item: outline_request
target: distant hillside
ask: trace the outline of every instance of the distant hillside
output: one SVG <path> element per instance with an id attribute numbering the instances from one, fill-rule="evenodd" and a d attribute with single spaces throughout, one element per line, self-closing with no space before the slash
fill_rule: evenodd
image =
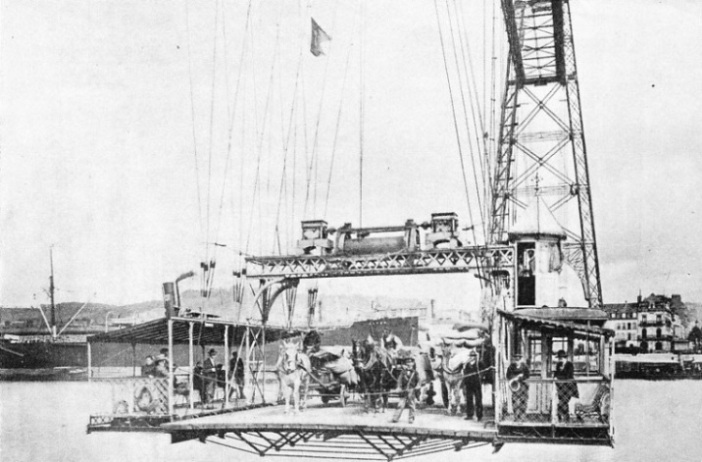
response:
<path id="1" fill-rule="evenodd" d="M 371 296 L 363 294 L 320 294 L 318 301 L 318 310 L 315 322 L 319 324 L 320 314 L 324 325 L 350 324 L 355 321 L 390 315 L 390 310 L 407 310 L 412 313 L 429 309 L 430 302 L 411 298 L 399 298 Z M 107 322 L 111 325 L 119 324 L 126 325 L 143 322 L 164 316 L 163 300 L 152 300 L 120 306 L 98 303 L 88 303 L 72 323 L 87 326 L 103 325 Z M 238 313 L 241 309 L 238 303 L 234 302 L 231 290 L 225 289 L 214 289 L 209 299 L 203 298 L 198 290 L 188 290 L 181 293 L 182 307 L 197 311 L 205 311 L 212 314 L 243 321 L 249 316 L 257 316 L 256 310 L 251 310 L 249 305 L 252 301 L 252 296 L 248 293 L 245 302 L 245 311 Z M 3 307 L 0 311 L 0 326 L 23 325 L 39 328 L 45 324 L 37 308 L 15 307 Z M 79 302 L 58 303 L 56 313 L 59 329 L 73 317 L 84 304 Z M 305 325 L 307 321 L 307 293 L 298 292 L 293 324 Z M 270 318 L 270 323 L 279 324 L 284 322 L 284 311 L 281 306 L 282 296 L 277 302 Z M 50 316 L 50 305 L 40 305 L 48 320 Z"/>

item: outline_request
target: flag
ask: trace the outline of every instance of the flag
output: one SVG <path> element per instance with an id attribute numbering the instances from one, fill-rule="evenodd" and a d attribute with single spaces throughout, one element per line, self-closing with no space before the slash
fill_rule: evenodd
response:
<path id="1" fill-rule="evenodd" d="M 321 47 L 323 43 L 331 40 L 331 38 L 316 22 L 312 17 L 311 19 L 311 42 L 310 49 L 311 53 L 315 56 L 319 56 L 320 54 L 324 54 Z"/>

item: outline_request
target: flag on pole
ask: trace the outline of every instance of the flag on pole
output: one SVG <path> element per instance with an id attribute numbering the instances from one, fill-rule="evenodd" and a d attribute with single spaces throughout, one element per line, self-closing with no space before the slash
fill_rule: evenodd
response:
<path id="1" fill-rule="evenodd" d="M 317 23 L 312 17 L 311 19 L 311 41 L 310 50 L 313 55 L 318 56 L 324 53 L 321 47 L 323 43 L 331 40 L 331 38 Z"/>

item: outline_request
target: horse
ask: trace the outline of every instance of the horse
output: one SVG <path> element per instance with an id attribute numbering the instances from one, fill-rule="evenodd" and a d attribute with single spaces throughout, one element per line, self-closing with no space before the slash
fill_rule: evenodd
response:
<path id="1" fill-rule="evenodd" d="M 444 396 L 444 402 L 450 415 L 456 415 L 461 401 L 463 380 L 464 376 L 463 372 L 465 365 L 468 361 L 468 350 L 461 348 L 463 351 L 459 352 L 449 344 L 445 343 L 441 347 L 443 356 L 439 370 L 437 371 L 442 383 L 442 393 Z"/>
<path id="2" fill-rule="evenodd" d="M 292 342 L 284 341 L 282 345 L 282 353 L 278 361 L 277 368 L 277 374 L 282 388 L 285 401 L 285 414 L 289 413 L 291 390 L 293 395 L 294 409 L 296 413 L 300 411 L 300 388 L 304 385 L 304 393 L 302 399 L 302 407 L 305 408 L 309 386 L 309 374 L 311 370 L 311 366 L 309 357 L 300 351 L 300 344 L 296 342 Z"/>
<path id="3" fill-rule="evenodd" d="M 376 345 L 371 337 L 367 341 L 359 342 L 353 339 L 353 350 L 356 370 L 360 379 L 361 393 L 365 395 L 364 400 L 364 409 L 368 409 L 370 404 L 377 413 L 379 403 L 383 411 L 387 408 L 389 392 L 397 386 L 397 380 L 395 368 L 396 360 L 383 348 Z"/>

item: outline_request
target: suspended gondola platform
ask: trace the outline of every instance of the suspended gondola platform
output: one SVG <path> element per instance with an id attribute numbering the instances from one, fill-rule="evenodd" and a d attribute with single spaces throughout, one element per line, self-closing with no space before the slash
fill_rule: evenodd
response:
<path id="1" fill-rule="evenodd" d="M 573 309 L 570 320 L 554 320 L 554 310 L 543 310 L 545 317 L 532 310 L 498 313 L 499 349 L 496 371 L 497 387 L 483 386 L 486 403 L 494 392 L 496 405 L 486 405 L 482 422 L 464 420 L 462 412 L 452 416 L 442 404 L 419 404 L 416 420 L 409 424 L 406 413 L 398 423 L 390 422 L 399 400 L 397 391 L 390 391 L 389 408 L 384 413 L 364 408 L 361 395 L 350 391 L 344 407 L 338 401 L 323 405 L 319 389 L 310 392 L 305 410 L 287 413 L 277 397 L 278 387 L 273 359 L 266 360 L 266 344 L 301 335 L 299 331 L 270 326 L 243 325 L 222 319 L 171 317 L 92 337 L 88 344 L 109 343 L 167 345 L 169 364 L 174 364 L 175 352 L 188 353 L 189 365 L 171 367 L 167 377 L 139 376 L 105 379 L 112 387 L 111 411 L 91 415 L 87 432 L 160 432 L 170 434 L 172 443 L 195 440 L 264 456 L 274 456 L 368 460 L 393 460 L 445 451 L 454 451 L 492 444 L 496 451 L 508 442 L 591 445 L 612 445 L 612 428 L 609 420 L 612 385 L 605 359 L 610 332 L 594 325 L 590 317 L 586 323 L 578 322 L 589 310 Z M 567 348 L 583 338 L 593 350 L 584 375 L 573 379 L 582 396 L 569 421 L 560 421 L 555 413 L 558 406 L 557 381 L 548 374 L 554 348 Z M 225 364 L 222 382 L 209 403 L 202 402 L 194 360 L 196 347 L 204 350 L 212 347 L 223 348 L 226 359 L 235 350 L 245 358 L 245 398 L 232 399 L 229 366 Z M 540 361 L 542 373 L 529 378 L 530 393 L 524 397 L 524 415 L 518 416 L 516 401 L 505 374 L 509 351 L 524 344 L 535 368 Z M 278 350 L 268 345 L 274 359 Z M 539 344 L 539 348 L 529 352 L 528 347 Z"/>

